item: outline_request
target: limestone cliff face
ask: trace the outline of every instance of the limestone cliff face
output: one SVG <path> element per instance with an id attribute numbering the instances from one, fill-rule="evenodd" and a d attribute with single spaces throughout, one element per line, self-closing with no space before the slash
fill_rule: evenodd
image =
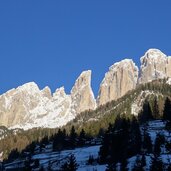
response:
<path id="1" fill-rule="evenodd" d="M 0 95 L 0 126 L 3 125 L 9 128 L 18 128 L 29 129 L 35 127 L 46 127 L 53 128 L 58 127 L 64 125 L 71 120 L 75 118 L 76 115 L 86 110 L 93 110 L 97 107 L 106 103 L 113 100 L 116 100 L 126 94 L 130 90 L 134 89 L 138 83 L 139 84 L 149 82 L 156 79 L 163 78 L 168 78 L 167 84 L 171 84 L 171 57 L 168 57 L 158 49 L 149 49 L 141 59 L 141 64 L 140 73 L 138 73 L 138 69 L 134 62 L 130 59 L 126 59 L 116 63 L 112 65 L 109 69 L 100 85 L 99 93 L 96 101 L 91 87 L 91 72 L 90 70 L 82 72 L 76 81 L 71 91 L 71 94 L 66 94 L 64 87 L 58 88 L 52 95 L 50 88 L 46 87 L 42 90 L 33 82 L 27 83 L 15 89 L 12 89 L 4 94 Z"/>
<path id="2" fill-rule="evenodd" d="M 86 110 L 92 109 L 90 110 L 92 110 L 96 108 L 96 100 L 95 100 L 93 92 L 91 86 L 91 71 L 89 70 L 81 73 L 81 74 L 76 81 L 75 84 L 72 89 L 71 92 L 72 108 L 77 112 L 75 113 L 80 113 Z"/>
<path id="3" fill-rule="evenodd" d="M 160 79 L 168 77 L 171 77 L 171 57 L 168 57 L 163 53 L 159 50 L 157 49 L 149 49 L 145 54 L 140 60 L 141 60 L 141 66 L 140 73 L 139 84 L 144 83 L 145 83 L 149 82 L 153 80 Z"/>
<path id="4" fill-rule="evenodd" d="M 29 129 L 33 127 L 51 127 L 51 128 L 64 125 L 65 124 L 70 120 L 74 118 L 70 112 L 69 110 L 71 105 L 71 101 L 70 96 L 65 94 L 64 89 L 63 87 L 59 89 L 58 88 L 52 97 L 50 87 L 46 87 L 42 90 L 39 89 L 37 85 L 33 82 L 31 82 L 23 85 L 15 89 L 13 89 L 4 94 L 0 96 L 0 125 L 3 125 L 7 127 Z"/>
<path id="5" fill-rule="evenodd" d="M 130 90 L 134 89 L 136 87 L 138 76 L 138 69 L 135 65 L 133 61 L 130 59 L 126 59 L 116 63 L 110 67 L 108 72 L 106 73 L 104 78 L 100 86 L 99 93 L 97 100 L 97 105 L 99 106 L 104 104 L 112 100 L 115 100 L 119 98 L 125 94 Z"/>
<path id="6" fill-rule="evenodd" d="M 77 80 L 73 88 L 72 87 L 71 95 L 67 95 L 65 92 L 64 87 L 58 88 L 52 95 L 50 88 L 46 87 L 41 91 L 38 86 L 33 82 L 27 83 L 15 89 L 9 91 L 0 96 L 0 125 L 12 128 L 18 128 L 29 129 L 35 127 L 46 127 L 53 128 L 58 127 L 64 125 L 75 117 L 79 113 L 89 109 L 95 109 L 96 103 L 91 87 L 91 71 L 84 71 Z"/>

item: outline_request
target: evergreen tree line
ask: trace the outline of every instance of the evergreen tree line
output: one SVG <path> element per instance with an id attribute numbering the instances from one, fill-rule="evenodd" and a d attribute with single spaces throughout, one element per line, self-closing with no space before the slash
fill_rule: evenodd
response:
<path id="1" fill-rule="evenodd" d="M 159 103 L 157 97 L 155 97 L 153 101 L 150 104 L 150 101 L 146 99 L 144 103 L 143 102 L 143 107 L 141 111 L 138 116 L 138 119 L 140 123 L 143 123 L 150 120 L 159 119 L 163 119 L 169 121 L 171 121 L 171 99 L 168 97 L 166 97 L 164 104 L 164 106 L 161 113 L 159 110 Z"/>
<path id="2" fill-rule="evenodd" d="M 122 118 L 118 116 L 115 125 L 110 124 L 108 129 L 105 134 L 103 140 L 102 145 L 99 152 L 99 162 L 102 164 L 107 164 L 107 166 L 106 171 L 117 171 L 119 166 L 119 170 L 124 171 L 128 170 L 128 158 L 130 158 L 134 156 L 137 156 L 134 166 L 132 170 L 135 171 L 144 171 L 147 164 L 146 161 L 147 156 L 151 157 L 150 158 L 150 171 L 160 171 L 167 170 L 169 171 L 171 168 L 171 163 L 166 165 L 167 164 L 164 164 L 160 155 L 162 154 L 162 148 L 166 148 L 167 154 L 171 154 L 171 142 L 166 140 L 164 135 L 161 133 L 157 133 L 154 145 L 153 146 L 151 138 L 147 130 L 147 123 L 143 125 L 142 131 L 142 135 L 141 135 L 138 121 L 134 116 L 131 120 L 126 118 L 122 116 Z M 119 162 L 121 164 L 118 166 Z"/>
<path id="3" fill-rule="evenodd" d="M 25 156 L 23 155 L 25 151 L 30 151 L 28 152 L 33 153 L 37 144 L 38 145 L 40 146 L 40 153 L 44 146 L 50 142 L 53 142 L 53 150 L 57 150 L 60 151 L 64 149 L 73 148 L 85 145 L 85 141 L 87 141 L 93 137 L 86 133 L 83 128 L 78 134 L 78 131 L 76 131 L 74 126 L 72 126 L 70 130 L 71 131 L 66 131 L 66 129 L 58 129 L 57 133 L 54 133 L 52 136 L 48 136 L 48 134 L 43 134 L 41 135 L 39 132 L 39 138 L 42 136 L 42 140 L 36 140 L 32 142 L 28 142 L 23 139 L 20 139 L 20 134 L 12 136 L 13 137 L 14 137 L 13 141 L 9 141 L 16 146 L 16 148 L 13 149 L 9 152 L 8 161 L 13 159 L 16 158 Z M 170 98 L 167 97 L 164 104 L 163 115 L 162 117 L 160 113 L 159 112 L 159 106 L 157 97 L 156 96 L 150 104 L 150 100 L 145 100 L 142 110 L 138 116 L 138 120 L 137 122 L 143 123 L 150 120 L 163 118 L 169 121 L 166 126 L 169 131 L 171 127 L 171 114 L 170 116 L 171 110 L 171 102 Z M 120 114 L 116 119 L 113 127 L 115 128 L 118 127 L 118 121 L 120 126 L 123 124 L 119 123 L 122 121 L 124 126 L 128 125 L 128 128 L 127 127 L 121 131 L 119 135 L 116 134 L 112 135 L 109 134 L 105 135 L 106 137 L 110 136 L 114 137 L 112 142 L 120 138 L 122 141 L 122 137 L 129 141 L 128 135 L 127 131 L 130 132 L 134 133 L 136 129 L 132 129 L 132 131 L 129 127 L 131 125 L 127 123 L 127 119 L 130 122 L 129 116 L 125 115 L 125 119 L 120 121 L 119 117 L 120 119 Z M 5 148 L 5 146 L 7 146 L 9 140 L 7 141 L 1 141 L 0 143 L 0 147 Z M 98 135 L 103 135 L 105 130 L 99 127 L 99 131 Z M 21 147 L 17 149 L 17 143 Z M 140 143 L 134 142 L 135 146 Z M 26 144 L 21 142 L 27 142 L 27 146 L 24 145 Z M 36 137 L 35 133 L 31 135 Z M 137 137 L 137 135 L 130 135 Z M 111 123 L 109 127 L 110 129 L 111 127 Z M 38 131 L 34 131 L 38 134 Z M 131 144 L 133 145 L 132 141 Z M 125 143 L 127 143 L 126 140 Z M 133 123 L 134 124 L 135 120 Z"/>
<path id="4" fill-rule="evenodd" d="M 143 108 L 144 108 L 139 116 L 139 121 L 144 122 L 144 121 L 156 118 L 169 118 L 169 115 L 167 116 L 165 107 L 163 110 L 163 106 L 169 106 L 170 104 L 170 99 L 166 97 L 168 105 L 163 104 L 167 102 L 162 102 L 163 99 L 165 100 L 165 97 L 171 95 L 171 88 L 169 85 L 165 84 L 165 80 L 154 81 L 143 85 L 139 85 L 136 89 L 129 92 L 124 96 L 116 101 L 109 102 L 105 105 L 101 106 L 95 111 L 88 111 L 84 112 L 79 115 L 72 121 L 66 125 L 63 129 L 65 128 L 68 135 L 73 125 L 74 125 L 75 129 L 78 135 L 84 128 L 85 133 L 90 136 L 98 136 L 99 132 L 104 132 L 107 128 L 109 123 L 114 123 L 117 116 L 122 113 L 126 113 L 127 117 L 130 117 L 131 103 L 142 91 L 151 90 L 155 93 L 160 93 L 164 96 L 162 100 L 157 98 L 151 101 L 145 101 Z M 31 129 L 33 130 L 19 132 L 17 135 L 11 135 L 1 140 L 0 141 L 0 151 L 4 151 L 4 158 L 8 158 L 8 156 L 11 151 L 17 149 L 20 153 L 30 144 L 39 143 L 44 137 L 48 137 L 49 140 L 52 135 L 52 137 L 57 133 L 59 129 Z M 93 121 L 87 121 L 91 118 L 97 119 Z M 84 122 L 78 122 L 78 120 L 82 120 Z M 168 129 L 170 126 L 168 123 Z M 168 107 L 168 111 L 170 107 Z M 147 112 L 143 112 L 146 110 Z"/>
<path id="5" fill-rule="evenodd" d="M 141 147 L 141 134 L 139 126 L 139 124 L 136 118 L 134 117 L 131 119 L 129 119 L 124 116 L 120 117 L 121 116 L 118 116 L 115 122 L 115 124 L 110 124 L 109 127 L 104 136 L 101 148 L 100 147 L 99 157 L 100 163 L 106 163 L 113 164 L 120 163 L 124 163 L 126 159 L 130 157 L 140 153 Z"/>
<path id="6" fill-rule="evenodd" d="M 171 153 L 171 142 L 167 142 L 162 134 L 158 133 L 156 137 L 154 147 L 152 144 L 151 139 L 147 131 L 147 121 L 158 119 L 163 119 L 167 121 L 166 128 L 171 134 L 171 100 L 167 97 L 164 104 L 163 114 L 162 117 L 159 113 L 158 102 L 156 97 L 153 102 L 153 107 L 147 99 L 144 104 L 141 112 L 138 117 L 133 116 L 132 118 L 129 118 L 124 115 L 118 115 L 116 119 L 114 124 L 109 124 L 108 129 L 105 133 L 102 144 L 99 154 L 100 163 L 107 163 L 108 165 L 106 171 L 110 171 L 117 170 L 117 163 L 121 163 L 120 170 L 127 170 L 127 159 L 137 155 L 137 157 L 133 171 L 144 170 L 144 166 L 146 166 L 146 162 L 145 155 L 149 154 L 153 154 L 151 158 L 151 164 L 150 171 L 163 170 L 167 170 L 171 169 L 171 165 L 165 166 L 160 158 L 161 150 L 162 145 L 167 149 L 168 153 Z M 142 129 L 144 135 L 141 135 L 140 128 L 140 124 L 144 125 Z"/>
<path id="7" fill-rule="evenodd" d="M 20 153 L 19 150 L 17 148 L 12 150 L 8 156 L 7 160 L 4 162 L 10 162 L 18 158 L 24 159 L 29 156 L 33 155 L 36 151 L 36 153 L 41 153 L 45 149 L 46 145 L 51 144 L 52 144 L 53 151 L 61 151 L 67 149 L 73 149 L 76 147 L 81 147 L 86 145 L 85 143 L 91 141 L 92 137 L 88 136 L 85 132 L 83 128 L 80 133 L 76 133 L 74 126 L 71 129 L 69 134 L 67 134 L 65 129 L 61 130 L 60 128 L 57 133 L 50 137 L 46 136 L 40 141 L 34 141 L 30 144 L 23 150 Z"/>

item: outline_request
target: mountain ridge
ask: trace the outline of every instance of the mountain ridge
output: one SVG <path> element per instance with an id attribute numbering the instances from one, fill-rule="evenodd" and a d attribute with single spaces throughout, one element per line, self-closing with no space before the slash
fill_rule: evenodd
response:
<path id="1" fill-rule="evenodd" d="M 135 63 L 134 63 L 132 59 L 125 59 L 112 65 L 109 70 L 105 75 L 100 85 L 99 92 L 97 99 L 95 99 L 94 94 L 91 87 L 91 70 L 83 71 L 77 79 L 72 89 L 70 94 L 65 94 L 65 87 L 57 88 L 53 94 L 48 86 L 47 86 L 41 90 L 36 83 L 32 82 L 27 83 L 20 86 L 15 89 L 12 89 L 0 95 L 0 125 L 3 125 L 9 128 L 18 128 L 29 129 L 35 127 L 47 127 L 52 128 L 59 127 L 64 125 L 71 120 L 75 118 L 78 114 L 87 110 L 95 110 L 96 108 L 113 100 L 117 100 L 119 98 L 123 96 L 129 91 L 135 89 L 137 85 L 146 83 L 158 79 L 169 78 L 171 77 L 171 57 L 168 57 L 158 49 L 150 49 L 140 58 L 141 62 L 141 66 L 139 70 Z M 168 79 L 168 83 L 170 83 L 169 79 Z"/>

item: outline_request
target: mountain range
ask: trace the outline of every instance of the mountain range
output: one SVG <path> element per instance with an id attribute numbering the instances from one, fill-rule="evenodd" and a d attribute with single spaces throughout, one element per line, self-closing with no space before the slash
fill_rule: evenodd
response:
<path id="1" fill-rule="evenodd" d="M 171 82 L 171 57 L 167 56 L 158 49 L 149 49 L 140 59 L 141 63 L 140 70 L 135 64 L 132 59 L 125 59 L 112 65 L 109 70 L 105 75 L 100 85 L 99 92 L 96 100 L 94 94 L 91 87 L 91 72 L 90 70 L 82 72 L 75 82 L 70 94 L 65 93 L 64 87 L 58 88 L 53 94 L 48 86 L 44 88 L 45 89 L 40 90 L 37 84 L 33 82 L 27 83 L 14 89 L 8 91 L 0 96 L 0 125 L 9 128 L 21 128 L 26 130 L 35 127 L 54 128 L 62 126 L 66 124 L 70 121 L 74 119 L 79 113 L 89 110 L 94 110 L 107 103 L 113 100 L 116 100 L 125 95 L 129 91 L 134 89 L 140 84 L 144 84 L 150 82 L 154 80 L 167 78 L 167 83 L 170 84 Z M 136 114 L 136 107 L 135 105 L 131 114 Z"/>

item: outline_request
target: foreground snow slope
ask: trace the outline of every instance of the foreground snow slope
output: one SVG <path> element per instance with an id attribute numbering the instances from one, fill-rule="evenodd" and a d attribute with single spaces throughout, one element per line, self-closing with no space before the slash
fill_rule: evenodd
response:
<path id="1" fill-rule="evenodd" d="M 55 170 L 59 169 L 64 162 L 66 161 L 67 157 L 71 155 L 73 153 L 76 158 L 77 164 L 79 165 L 78 168 L 79 171 L 86 171 L 84 170 L 94 171 L 92 170 L 104 171 L 106 167 L 106 165 L 98 165 L 96 164 L 92 165 L 88 165 L 87 162 L 89 158 L 90 154 L 95 159 L 97 159 L 100 146 L 98 145 L 99 146 L 94 146 L 79 148 L 77 148 L 73 150 L 66 150 L 59 152 L 49 152 L 48 153 L 49 149 L 48 147 L 45 152 L 40 154 L 33 155 L 32 158 L 33 160 L 38 159 L 40 163 L 40 165 L 44 167 L 45 169 L 48 168 L 49 162 L 50 164 L 52 169 Z M 17 160 L 9 164 L 5 165 L 6 169 L 16 168 L 19 166 L 23 167 L 23 165 L 24 161 L 20 160 Z M 50 148 L 51 150 L 51 146 L 49 146 Z"/>

